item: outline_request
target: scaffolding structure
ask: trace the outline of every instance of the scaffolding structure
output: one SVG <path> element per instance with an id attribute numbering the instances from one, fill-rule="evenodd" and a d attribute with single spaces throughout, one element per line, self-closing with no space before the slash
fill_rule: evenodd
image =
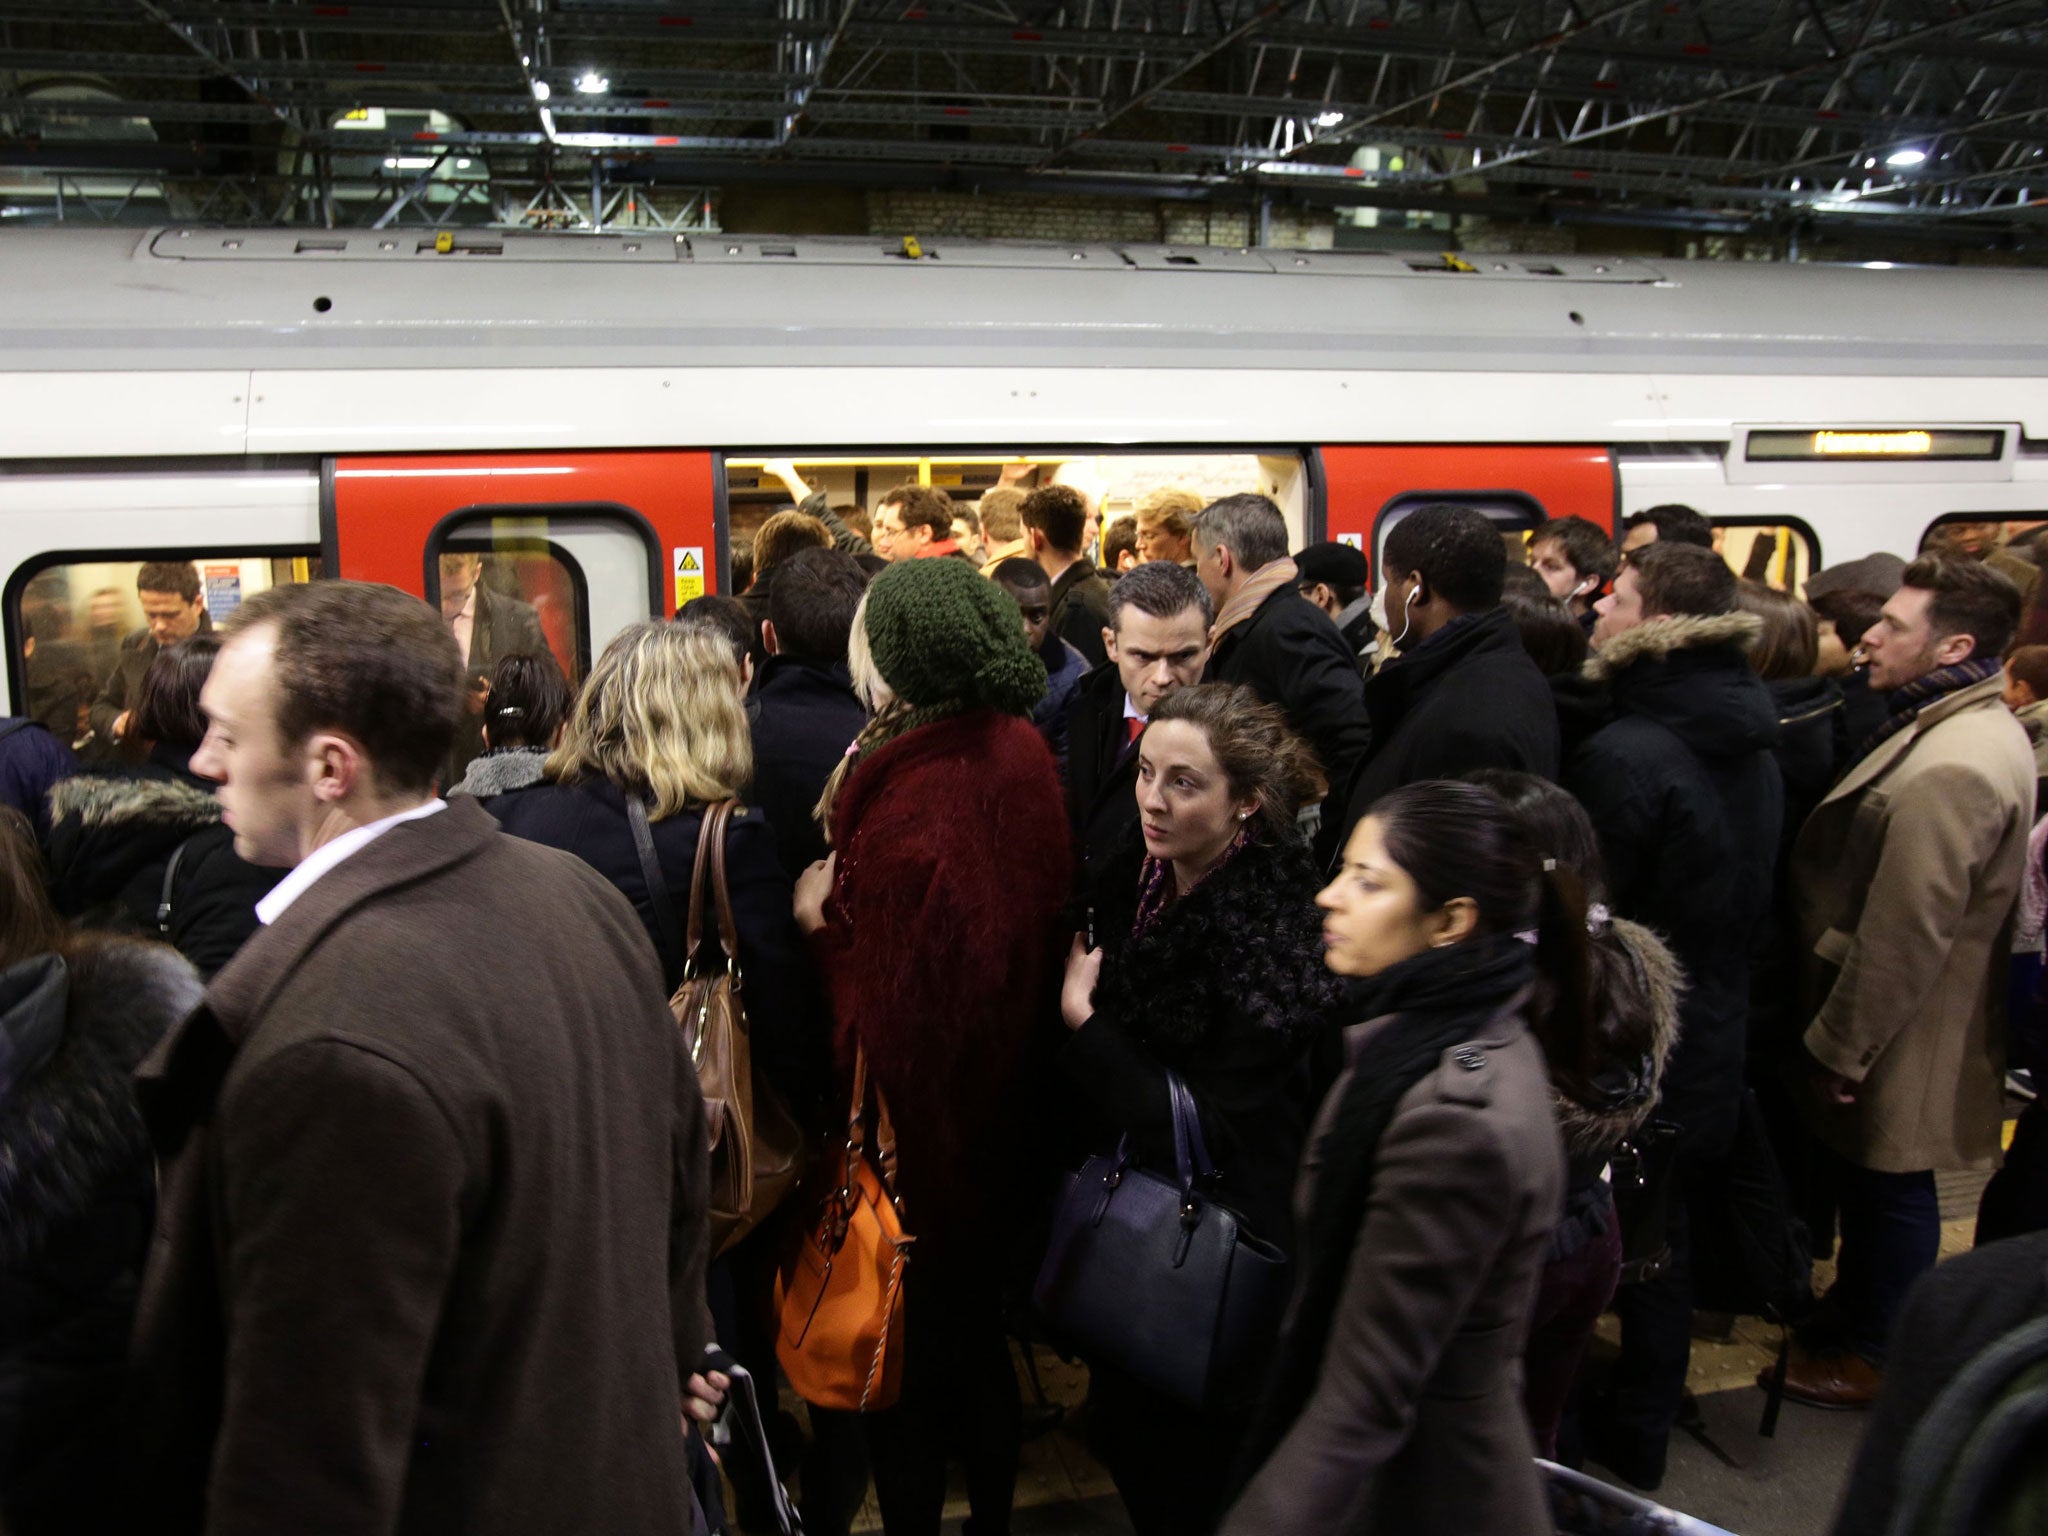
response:
<path id="1" fill-rule="evenodd" d="M 2048 6 L 2029 0 L 768 0 L 0 0 L 0 218 L 162 217 L 319 223 L 467 222 L 606 228 L 716 229 L 715 188 L 750 182 L 1076 193 L 1529 214 L 1734 231 L 1900 230 L 1996 244 L 2034 235 L 2048 195 Z"/>

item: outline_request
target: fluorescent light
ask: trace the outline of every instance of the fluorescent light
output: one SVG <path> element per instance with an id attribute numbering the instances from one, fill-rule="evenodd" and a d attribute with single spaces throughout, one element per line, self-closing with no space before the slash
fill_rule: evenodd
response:
<path id="1" fill-rule="evenodd" d="M 1928 158 L 1924 150 L 1909 147 L 1894 151 L 1886 157 L 1886 164 L 1892 167 L 1902 168 L 1920 165 Z"/>
<path id="2" fill-rule="evenodd" d="M 470 168 L 472 163 L 470 159 L 466 158 L 458 158 L 455 162 L 456 169 L 461 170 L 465 170 Z"/>
<path id="3" fill-rule="evenodd" d="M 1895 264 L 1889 261 L 1867 261 L 1862 264 L 1866 270 L 1890 270 L 1894 269 Z"/>
<path id="4" fill-rule="evenodd" d="M 594 95 L 603 94 L 609 91 L 609 78 L 600 75 L 593 69 L 588 69 L 575 81 L 575 88 L 579 93 Z"/>
<path id="5" fill-rule="evenodd" d="M 546 80 L 535 79 L 532 84 L 532 91 L 536 101 L 545 102 L 551 98 L 551 88 Z"/>
<path id="6" fill-rule="evenodd" d="M 1345 120 L 1345 114 L 1339 111 L 1328 110 L 1319 114 L 1314 121 L 1318 128 L 1333 128 L 1342 124 Z"/>

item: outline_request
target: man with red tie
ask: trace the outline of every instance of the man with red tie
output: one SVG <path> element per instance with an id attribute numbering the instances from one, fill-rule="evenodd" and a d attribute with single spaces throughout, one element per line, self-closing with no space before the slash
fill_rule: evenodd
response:
<path id="1" fill-rule="evenodd" d="M 1068 720 L 1067 796 L 1077 855 L 1076 868 L 1084 892 L 1097 869 L 1124 838 L 1137 836 L 1135 743 L 1153 709 L 1171 693 L 1200 681 L 1209 656 L 1208 629 L 1214 618 L 1210 595 L 1192 571 L 1170 561 L 1153 561 L 1134 567 L 1110 588 L 1108 625 L 1101 632 L 1109 662 L 1088 672 L 1076 686 Z"/>

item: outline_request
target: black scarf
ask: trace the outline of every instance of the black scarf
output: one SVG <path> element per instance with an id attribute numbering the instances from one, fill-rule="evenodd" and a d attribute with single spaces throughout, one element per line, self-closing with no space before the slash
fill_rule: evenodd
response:
<path id="1" fill-rule="evenodd" d="M 1289 1432 L 1315 1388 L 1356 1238 L 1369 1204 L 1378 1147 L 1403 1096 L 1436 1068 L 1444 1051 L 1469 1039 L 1535 978 L 1533 949 L 1513 936 L 1499 936 L 1423 952 L 1374 978 L 1352 998 L 1366 1019 L 1399 1015 L 1367 1042 L 1338 1091 L 1342 1096 L 1316 1150 L 1319 1170 L 1312 1205 L 1300 1230 L 1295 1258 L 1294 1295 L 1266 1384 L 1241 1455 L 1239 1485 L 1249 1480 Z"/>

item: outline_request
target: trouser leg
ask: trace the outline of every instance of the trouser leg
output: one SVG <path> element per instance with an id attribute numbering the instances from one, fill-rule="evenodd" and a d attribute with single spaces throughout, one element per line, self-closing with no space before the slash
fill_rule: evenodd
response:
<path id="1" fill-rule="evenodd" d="M 1837 1281 L 1832 1293 L 1842 1312 L 1852 1349 L 1875 1363 L 1882 1361 L 1889 1328 L 1913 1281 L 1935 1265 L 1940 1245 L 1939 1203 L 1932 1170 L 1889 1174 L 1846 1163 L 1842 1171 L 1840 1194 L 1842 1239 Z"/>
<path id="2" fill-rule="evenodd" d="M 1619 1289 L 1614 1302 L 1621 1325 L 1621 1352 L 1612 1376 L 1611 1420 L 1639 1452 L 1661 1461 L 1686 1383 L 1690 1355 L 1692 1312 L 1689 1221 L 1683 1185 L 1671 1193 L 1669 1229 L 1670 1261 L 1662 1275 Z"/>

